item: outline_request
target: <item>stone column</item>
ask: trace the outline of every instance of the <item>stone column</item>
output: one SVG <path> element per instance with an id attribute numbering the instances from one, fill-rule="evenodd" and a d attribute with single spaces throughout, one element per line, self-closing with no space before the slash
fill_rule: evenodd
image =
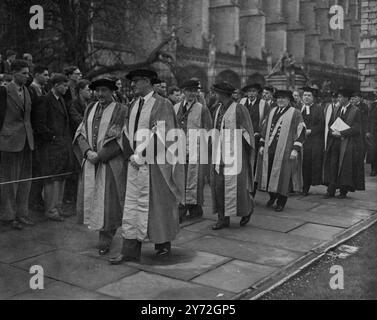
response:
<path id="1" fill-rule="evenodd" d="M 283 11 L 282 0 L 262 0 L 263 7 L 266 17 L 266 49 L 271 53 L 272 59 L 274 62 L 278 60 L 287 49 L 287 28 L 288 24 L 283 16 Z"/>
<path id="2" fill-rule="evenodd" d="M 282 11 L 287 20 L 288 25 L 287 32 L 287 49 L 289 53 L 293 55 L 298 63 L 302 63 L 304 59 L 305 55 L 305 30 L 303 26 L 300 21 L 300 1 L 294 0 L 286 0 L 282 2 L 283 6 Z"/>
<path id="3" fill-rule="evenodd" d="M 245 43 L 247 55 L 254 58 L 262 59 L 262 48 L 265 48 L 266 26 L 266 20 L 264 14 L 258 6 L 259 2 L 258 0 L 240 0 L 240 42 Z"/>
<path id="4" fill-rule="evenodd" d="M 305 59 L 309 61 L 316 61 L 316 62 L 320 61 L 320 41 L 319 43 L 320 34 L 317 28 L 315 12 L 315 3 L 311 0 L 302 0 L 300 3 L 300 22 L 304 25 L 305 29 Z"/>
<path id="5" fill-rule="evenodd" d="M 236 45 L 239 44 L 239 9 L 238 0 L 210 0 L 210 34 L 216 34 L 216 45 L 219 51 L 225 53 L 236 54 Z"/>
<path id="6" fill-rule="evenodd" d="M 203 48 L 204 45 L 203 40 L 209 36 L 209 0 L 191 0 L 189 1 L 183 1 L 182 27 L 179 32 L 179 37 L 183 44 L 188 47 Z"/>
<path id="7" fill-rule="evenodd" d="M 329 12 L 330 8 L 327 0 L 317 0 L 316 2 L 315 13 L 318 27 L 320 34 L 320 51 L 321 49 L 320 56 L 322 62 L 330 63 L 334 63 L 334 40 L 330 33 L 329 26 Z"/>

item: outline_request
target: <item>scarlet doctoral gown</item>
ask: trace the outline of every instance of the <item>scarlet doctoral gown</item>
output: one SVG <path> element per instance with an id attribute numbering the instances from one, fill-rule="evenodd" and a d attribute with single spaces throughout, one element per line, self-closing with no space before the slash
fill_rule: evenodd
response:
<path id="1" fill-rule="evenodd" d="M 164 157 L 173 143 L 168 141 L 163 141 L 166 133 L 173 129 L 178 129 L 174 108 L 169 100 L 154 93 L 145 103 L 138 114 L 140 99 L 135 99 L 130 108 L 130 112 L 124 130 L 124 134 L 131 143 L 131 148 L 137 157 L 143 158 L 143 151 L 138 149 L 141 144 L 134 144 L 137 134 L 142 131 L 147 132 L 154 132 L 147 139 L 147 148 L 155 146 L 152 161 L 145 156 L 145 162 L 140 168 L 136 169 L 129 164 L 122 228 L 122 235 L 124 239 L 141 241 L 148 240 L 157 244 L 173 241 L 179 232 L 179 222 L 178 205 L 182 200 L 184 185 L 184 168 L 182 164 L 172 164 L 165 160 L 163 165 L 157 158 L 161 158 L 161 149 Z M 135 126 L 137 122 L 137 132 Z"/>
<path id="2" fill-rule="evenodd" d="M 210 113 L 207 107 L 198 102 L 191 102 L 186 108 L 186 112 L 183 111 L 186 101 L 182 101 L 181 103 L 175 105 L 174 109 L 177 116 L 178 124 L 184 131 L 187 139 L 186 142 L 187 160 L 189 160 L 189 154 L 188 153 L 190 149 L 189 142 L 189 134 L 199 134 L 199 130 L 209 131 L 212 127 L 212 121 Z M 203 198 L 204 178 L 209 172 L 209 162 L 206 164 L 200 163 L 200 158 L 198 155 L 197 159 L 197 163 L 185 163 L 185 191 L 183 205 L 203 205 L 204 197 Z M 208 145 L 205 140 L 199 138 L 197 141 L 197 146 L 196 150 L 200 156 L 200 149 L 202 148 L 208 150 Z M 190 131 L 195 131 L 191 133 Z"/>
<path id="3" fill-rule="evenodd" d="M 219 106 L 216 113 L 215 122 L 215 129 L 219 130 L 219 139 L 212 139 L 212 151 L 215 164 L 211 166 L 211 179 L 213 206 L 213 210 L 215 214 L 223 214 L 227 217 L 236 216 L 247 216 L 253 212 L 254 204 L 252 194 L 254 186 L 254 170 L 255 148 L 254 131 L 248 110 L 242 105 L 232 101 L 228 106 Z M 235 166 L 223 160 L 229 152 L 233 155 L 237 154 L 236 147 L 240 153 L 240 157 L 236 156 L 238 170 L 234 170 Z"/>
<path id="4" fill-rule="evenodd" d="M 81 173 L 79 179 L 77 203 L 77 211 L 79 219 L 91 229 L 95 231 L 112 231 L 121 226 L 127 173 L 127 168 L 125 165 L 125 157 L 130 157 L 130 151 L 128 154 L 122 154 L 124 149 L 121 140 L 122 131 L 126 117 L 127 109 L 124 105 L 113 102 L 103 111 L 99 124 L 95 118 L 98 113 L 99 104 L 95 103 L 89 106 L 85 113 L 83 122 L 77 130 L 74 140 L 74 152 L 81 164 Z M 95 165 L 89 162 L 84 156 L 88 150 L 96 151 L 99 158 L 99 163 Z"/>

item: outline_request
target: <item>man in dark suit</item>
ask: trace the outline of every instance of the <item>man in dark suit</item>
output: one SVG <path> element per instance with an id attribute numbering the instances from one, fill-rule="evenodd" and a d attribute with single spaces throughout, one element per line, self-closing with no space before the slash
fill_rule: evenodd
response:
<path id="1" fill-rule="evenodd" d="M 65 76 L 68 78 L 68 89 L 64 95 L 63 97 L 66 105 L 68 108 L 72 101 L 78 98 L 77 95 L 76 90 L 77 84 L 82 78 L 82 74 L 80 70 L 77 66 L 69 66 L 71 67 L 67 67 L 64 71 Z"/>
<path id="2" fill-rule="evenodd" d="M 32 78 L 32 82 L 28 88 L 30 94 L 32 105 L 31 119 L 33 128 L 36 120 L 35 111 L 39 104 L 43 102 L 43 98 L 47 93 L 46 86 L 49 80 L 49 71 L 47 66 L 39 65 L 34 66 L 34 78 Z M 42 197 L 43 185 L 43 181 L 37 180 L 32 182 L 30 194 L 30 208 L 37 210 L 43 210 L 43 201 Z M 39 142 L 36 138 L 35 145 L 35 149 L 33 153 L 33 164 L 32 168 L 33 173 L 33 177 L 41 177 L 41 164 L 39 160 Z"/>
<path id="3" fill-rule="evenodd" d="M 30 179 L 32 174 L 32 152 L 34 145 L 33 131 L 30 119 L 31 109 L 31 101 L 29 93 L 25 85 L 29 75 L 29 68 L 27 62 L 20 60 L 15 60 L 12 64 L 12 70 L 13 79 L 6 89 L 6 95 L 3 93 L 0 103 L 1 107 L 7 109 L 3 113 L 3 120 L 1 120 L 0 133 L 0 183 L 21 180 Z M 0 216 L 0 220 L 18 230 L 23 229 L 22 224 L 29 225 L 33 225 L 33 222 L 29 219 L 28 202 L 31 182 L 24 182 L 20 183 L 1 185 L 1 199 L 0 203 L 2 208 Z"/>
<path id="4" fill-rule="evenodd" d="M 44 176 L 55 176 L 44 180 L 44 190 L 45 212 L 46 217 L 51 220 L 60 222 L 64 220 L 64 215 L 62 208 L 66 176 L 61 175 L 71 172 L 73 159 L 71 134 L 70 133 L 69 118 L 66 106 L 63 97 L 68 89 L 68 81 L 67 77 L 61 74 L 57 74 L 52 77 L 51 81 L 52 89 L 38 106 L 35 111 L 35 130 L 36 136 L 40 142 L 40 150 L 41 174 Z"/>
<path id="5" fill-rule="evenodd" d="M 6 53 L 6 59 L 4 63 L 4 73 L 8 73 L 8 74 L 12 73 L 11 65 L 16 59 L 16 55 L 17 55 L 15 51 L 11 50 L 7 50 Z M 29 71 L 30 73 L 30 70 Z"/>

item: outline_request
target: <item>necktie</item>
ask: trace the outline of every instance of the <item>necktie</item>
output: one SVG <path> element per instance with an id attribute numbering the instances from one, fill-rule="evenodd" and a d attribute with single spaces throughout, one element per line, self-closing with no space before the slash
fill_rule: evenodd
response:
<path id="1" fill-rule="evenodd" d="M 304 110 L 306 115 L 310 115 L 310 106 L 306 105 L 304 105 L 302 109 L 302 113 L 304 113 Z"/>
<path id="2" fill-rule="evenodd" d="M 187 113 L 188 102 L 185 104 L 184 105 L 182 110 L 184 115 Z"/>
<path id="3" fill-rule="evenodd" d="M 143 98 L 140 98 L 138 109 L 135 121 L 134 132 L 134 140 L 133 147 L 134 145 L 134 150 L 136 150 L 137 145 L 135 137 L 136 137 L 136 133 L 138 129 L 139 122 L 142 109 L 143 106 L 145 102 Z"/>

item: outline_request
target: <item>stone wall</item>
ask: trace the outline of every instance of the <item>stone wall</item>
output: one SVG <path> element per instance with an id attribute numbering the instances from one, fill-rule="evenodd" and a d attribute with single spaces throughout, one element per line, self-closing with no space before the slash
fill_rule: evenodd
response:
<path id="1" fill-rule="evenodd" d="M 369 92 L 377 89 L 377 1 L 362 0 L 361 7 L 361 37 L 359 57 L 359 66 L 361 81 L 361 90 L 364 92 Z"/>

